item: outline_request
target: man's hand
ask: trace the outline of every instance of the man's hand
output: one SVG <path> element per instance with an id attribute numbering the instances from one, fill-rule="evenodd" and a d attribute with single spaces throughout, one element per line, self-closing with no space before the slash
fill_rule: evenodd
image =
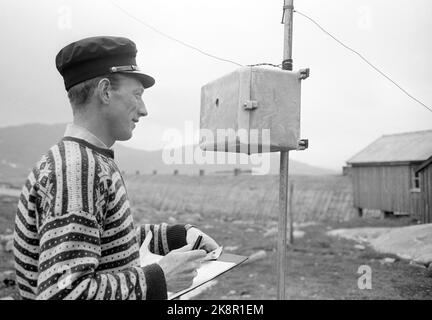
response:
<path id="1" fill-rule="evenodd" d="M 193 279 L 197 274 L 197 270 L 200 266 L 202 261 L 206 255 L 205 250 L 191 250 L 193 245 L 189 244 L 181 248 L 173 250 L 161 259 L 158 263 L 164 272 L 168 292 L 178 292 L 191 286 Z"/>
<path id="2" fill-rule="evenodd" d="M 193 245 L 200 234 L 201 236 L 202 234 L 203 238 L 201 244 L 199 248 L 202 249 L 206 250 L 206 252 L 210 252 L 218 248 L 219 246 L 214 239 L 209 236 L 198 229 L 194 227 L 193 227 L 189 229 L 188 228 L 186 240 L 188 244 Z"/>

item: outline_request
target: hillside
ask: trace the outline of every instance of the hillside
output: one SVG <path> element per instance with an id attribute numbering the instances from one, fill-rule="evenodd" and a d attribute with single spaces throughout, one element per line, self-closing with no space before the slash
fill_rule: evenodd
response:
<path id="1" fill-rule="evenodd" d="M 0 181 L 6 182 L 24 179 L 33 165 L 37 162 L 43 152 L 44 152 L 61 138 L 65 129 L 65 124 L 27 124 L 17 126 L 0 128 Z M 235 168 L 240 168 L 243 170 L 250 170 L 257 167 L 252 164 L 234 164 L 214 165 L 208 164 L 200 165 L 196 164 L 184 165 L 166 165 L 162 159 L 163 150 L 153 151 L 148 151 L 130 148 L 117 143 L 114 147 L 116 159 L 123 170 L 128 173 L 136 173 L 137 170 L 142 174 L 149 174 L 156 170 L 158 174 L 169 174 L 176 170 L 181 174 L 198 174 L 200 169 L 205 170 L 206 174 L 231 171 Z M 318 175 L 335 174 L 334 171 L 312 166 L 299 162 L 290 160 L 290 173 L 296 175 Z M 270 174 L 277 174 L 279 169 L 279 157 L 277 153 L 270 154 Z M 183 155 L 192 150 L 183 147 L 182 150 L 178 149 L 175 152 L 183 151 Z"/>

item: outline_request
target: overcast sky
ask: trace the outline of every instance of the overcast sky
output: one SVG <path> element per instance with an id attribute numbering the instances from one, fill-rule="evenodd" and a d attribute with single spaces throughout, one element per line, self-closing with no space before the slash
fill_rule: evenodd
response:
<path id="1" fill-rule="evenodd" d="M 153 150 L 163 148 L 162 134 L 166 129 L 175 128 L 183 131 L 186 122 L 191 121 L 199 129 L 200 93 L 201 86 L 236 69 L 234 65 L 209 58 L 163 37 L 124 14 L 109 1 L 98 0 L 48 1 L 0 0 L 0 71 L 0 127 L 34 122 L 47 123 L 69 122 L 72 116 L 62 80 L 55 67 L 55 56 L 62 47 L 81 38 L 98 35 L 127 36 L 137 43 L 138 51 L 138 63 L 142 70 L 156 78 L 156 85 L 143 94 L 150 116 L 141 120 L 132 139 L 124 144 L 132 147 Z M 289 153 L 292 158 L 309 164 L 338 169 L 355 153 L 383 134 L 432 129 L 432 113 L 409 98 L 352 53 L 343 48 L 302 16 L 295 14 L 293 47 L 294 69 L 309 67 L 312 75 L 302 83 L 301 137 L 309 139 L 310 149 Z M 347 45 L 357 50 L 417 98 L 432 107 L 432 2 L 428 0 L 397 0 L 294 0 L 295 8 L 313 18 Z M 214 55 L 246 64 L 267 63 L 281 64 L 283 47 L 282 0 L 261 1 L 251 0 L 177 0 L 173 1 L 149 0 L 116 0 L 120 6 L 138 18 L 168 34 Z"/>

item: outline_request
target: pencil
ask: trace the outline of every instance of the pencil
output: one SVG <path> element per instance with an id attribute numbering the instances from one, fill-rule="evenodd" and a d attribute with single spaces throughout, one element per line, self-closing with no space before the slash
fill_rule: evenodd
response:
<path id="1" fill-rule="evenodd" d="M 199 247 L 201 243 L 203 237 L 201 236 L 203 235 L 199 235 L 192 249 L 193 250 L 197 250 Z"/>

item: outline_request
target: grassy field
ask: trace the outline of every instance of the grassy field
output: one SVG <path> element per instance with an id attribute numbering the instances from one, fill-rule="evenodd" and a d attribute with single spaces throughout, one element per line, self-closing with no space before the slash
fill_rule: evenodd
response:
<path id="1" fill-rule="evenodd" d="M 185 212 L 197 212 L 204 216 L 208 216 L 224 214 L 234 218 L 250 218 L 259 221 L 278 216 L 279 183 L 279 176 L 253 176 L 249 175 L 231 176 L 187 176 L 150 175 L 146 176 L 126 176 L 128 190 L 132 203 L 145 204 L 162 211 Z M 348 177 L 340 176 L 293 176 L 288 180 L 294 185 L 293 198 L 293 206 L 294 218 L 295 222 L 316 221 L 345 221 L 355 216 L 355 212 L 352 206 L 352 186 Z"/>
<path id="2" fill-rule="evenodd" d="M 16 207 L 18 199 L 16 197 L 6 196 L 0 196 L 0 234 L 10 234 L 13 232 Z M 12 253 L 4 251 L 4 247 L 5 243 L 0 243 L 0 274 L 9 271 L 14 270 L 14 266 L 13 257 Z M 0 298 L 7 296 L 13 296 L 16 300 L 19 296 L 16 286 L 6 286 L 2 279 L 0 283 Z"/>
<path id="3" fill-rule="evenodd" d="M 217 283 L 193 299 L 276 299 L 276 293 L 276 245 L 278 185 L 278 177 L 246 176 L 207 176 L 203 177 L 181 176 L 126 176 L 126 181 L 136 223 L 157 223 L 165 221 L 171 223 L 193 223 L 212 236 L 229 252 L 248 256 L 259 251 L 265 251 L 265 258 L 238 267 L 217 279 Z M 348 240 L 328 237 L 325 232 L 331 229 L 370 226 L 400 226 L 414 223 L 407 217 L 383 220 L 369 218 L 357 219 L 351 207 L 352 199 L 349 179 L 336 177 L 294 177 L 290 180 L 295 184 L 294 206 L 297 225 L 306 234 L 288 247 L 287 294 L 289 299 L 432 299 L 432 279 L 427 277 L 424 269 L 412 265 L 408 262 L 389 255 L 379 254 L 368 247 L 361 250 L 354 247 L 355 243 Z M 8 233 L 13 226 L 16 198 L 0 196 L 0 233 Z M 372 290 L 360 290 L 356 282 L 360 276 L 357 272 L 360 265 L 369 265 L 372 270 Z M 0 271 L 13 270 L 12 253 L 1 252 Z M 9 295 L 17 297 L 16 287 L 6 287 L 0 282 L 0 298 Z M 388 264 L 381 262 L 384 257 L 397 258 L 394 263 Z"/>

